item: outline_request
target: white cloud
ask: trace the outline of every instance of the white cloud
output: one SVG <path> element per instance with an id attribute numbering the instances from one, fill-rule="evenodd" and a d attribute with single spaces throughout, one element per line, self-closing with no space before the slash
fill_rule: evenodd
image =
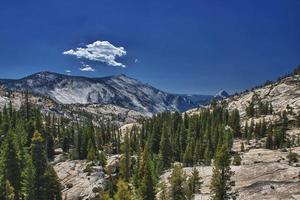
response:
<path id="1" fill-rule="evenodd" d="M 71 70 L 65 70 L 66 73 L 71 73 Z"/>
<path id="2" fill-rule="evenodd" d="M 78 69 L 81 71 L 86 72 L 93 72 L 96 70 L 94 68 L 89 65 L 86 64 L 82 62 L 82 67 Z"/>
<path id="3" fill-rule="evenodd" d="M 124 47 L 116 47 L 109 42 L 107 41 L 95 41 L 95 42 L 91 44 L 87 44 L 84 48 L 79 48 L 73 49 L 66 51 L 63 52 L 64 55 L 72 55 L 77 57 L 78 58 L 83 58 L 92 61 L 97 61 L 105 63 L 111 66 L 126 67 L 124 64 L 116 61 L 116 58 L 119 57 L 125 56 L 127 52 L 125 51 Z"/>
<path id="4" fill-rule="evenodd" d="M 137 63 L 139 60 L 136 58 L 134 61 L 134 63 Z"/>

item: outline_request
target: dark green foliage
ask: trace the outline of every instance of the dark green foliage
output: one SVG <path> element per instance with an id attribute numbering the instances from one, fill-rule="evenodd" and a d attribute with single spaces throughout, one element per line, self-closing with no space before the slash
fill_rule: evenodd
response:
<path id="1" fill-rule="evenodd" d="M 260 100 L 258 100 L 254 98 L 252 100 L 246 108 L 246 113 L 247 117 L 251 118 L 256 116 L 257 117 L 264 115 L 269 115 L 273 113 L 273 108 L 271 103 L 267 102 L 263 102 Z"/>
<path id="2" fill-rule="evenodd" d="M 200 179 L 202 179 L 199 175 L 199 174 L 198 170 L 194 167 L 192 171 L 192 173 L 190 177 L 188 178 L 187 183 L 187 199 L 190 200 L 191 200 L 194 194 L 199 193 L 200 193 L 201 186 L 203 183 L 204 182 Z"/>
<path id="3" fill-rule="evenodd" d="M 241 142 L 241 152 L 245 152 L 244 142 Z"/>
<path id="4" fill-rule="evenodd" d="M 165 123 L 163 126 L 163 128 L 160 143 L 160 148 L 159 154 L 160 160 L 162 163 L 163 169 L 170 167 L 172 160 L 172 151 L 169 133 L 167 127 Z"/>
<path id="5" fill-rule="evenodd" d="M 123 153 L 123 154 L 121 158 L 120 165 L 120 174 L 123 179 L 128 182 L 131 175 L 131 162 L 130 147 L 130 143 L 128 133 L 126 133 L 124 138 Z"/>
<path id="6" fill-rule="evenodd" d="M 154 200 L 155 198 L 155 184 L 153 178 L 151 166 L 151 159 L 150 157 L 148 148 L 146 147 L 143 153 L 142 158 L 140 162 L 139 168 L 137 172 L 138 173 L 137 178 L 139 180 L 140 184 L 137 184 L 138 189 L 140 197 L 144 200 Z"/>
<path id="7" fill-rule="evenodd" d="M 231 189 L 234 184 L 234 183 L 231 179 L 233 173 L 230 168 L 230 162 L 231 164 L 230 155 L 228 149 L 226 145 L 223 145 L 217 153 L 215 157 L 213 171 L 213 175 L 210 187 L 211 191 L 211 196 L 213 200 L 224 200 L 231 199 L 234 195 L 231 191 Z"/>
<path id="8" fill-rule="evenodd" d="M 130 200 L 134 199 L 132 197 L 132 191 L 131 191 L 129 186 L 128 183 L 120 179 L 117 184 L 117 191 L 115 195 L 114 196 L 114 200 Z"/>
<path id="9" fill-rule="evenodd" d="M 163 170 L 167 169 L 176 161 L 183 162 L 186 167 L 204 163 L 210 165 L 212 159 L 225 142 L 231 148 L 234 137 L 241 137 L 239 113 L 235 109 L 231 114 L 221 106 L 217 104 L 211 109 L 202 109 L 199 115 L 189 116 L 186 113 L 183 117 L 180 113 L 161 113 L 150 119 L 140 120 L 141 127 L 135 126 L 127 130 L 126 134 L 122 135 L 117 125 L 99 120 L 99 126 L 94 126 L 89 118 L 83 123 L 71 122 L 63 118 L 57 118 L 52 115 L 44 115 L 30 103 L 27 96 L 26 104 L 21 106 L 20 111 L 16 111 L 10 106 L 6 107 L 0 114 L 0 129 L 1 159 L 8 156 L 12 167 L 18 169 L 13 178 L 8 178 L 13 170 L 7 170 L 2 166 L 8 162 L 0 162 L 0 199 L 6 199 L 7 180 L 15 198 L 19 196 L 26 200 L 49 199 L 60 199 L 60 187 L 55 173 L 48 162 L 54 158 L 54 148 L 62 148 L 65 155 L 69 155 L 71 159 L 86 159 L 103 166 L 106 164 L 106 155 L 117 154 L 122 154 L 117 178 L 110 175 L 107 193 L 111 199 L 118 190 L 116 180 L 120 179 L 124 180 L 119 185 L 121 191 L 128 190 L 135 193 L 141 199 L 152 200 L 155 196 L 154 189 Z M 189 183 L 184 177 L 172 179 L 174 184 L 180 184 L 183 190 L 174 189 L 174 199 L 190 197 L 197 188 L 194 178 L 189 178 Z M 192 189 L 188 195 L 186 188 Z M 14 148 L 5 148 L 8 144 Z M 139 154 L 137 161 L 133 158 Z M 115 198 L 123 198 L 116 194 Z M 128 187 L 133 185 L 135 188 Z"/>
<path id="10" fill-rule="evenodd" d="M 55 171 L 54 171 L 53 167 L 49 166 L 46 170 L 43 176 L 44 188 L 44 195 L 45 199 L 54 200 L 60 200 L 62 199 L 61 194 L 61 186 L 59 182 L 58 178 Z"/>
<path id="11" fill-rule="evenodd" d="M 167 184 L 164 182 L 162 182 L 158 184 L 158 192 L 159 190 L 158 200 L 169 200 L 169 195 L 167 189 Z"/>
<path id="12" fill-rule="evenodd" d="M 22 105 L 19 111 L 14 110 L 11 104 L 0 113 L 1 118 L 0 123 L 1 130 L 0 132 L 1 136 L 0 143 L 1 147 L 0 170 L 0 199 L 6 200 L 11 199 L 17 200 L 21 199 L 28 200 L 34 200 L 45 199 L 54 200 L 61 199 L 60 186 L 58 179 L 54 170 L 49 166 L 48 159 L 53 159 L 54 151 L 54 142 L 53 133 L 50 128 L 51 124 L 47 117 L 42 115 L 37 109 L 29 105 L 28 98 L 26 101 L 26 105 Z"/>
<path id="13" fill-rule="evenodd" d="M 186 176 L 180 164 L 176 164 L 174 167 L 170 177 L 169 176 L 170 192 L 170 197 L 169 195 L 170 200 L 185 200 L 186 198 L 186 192 L 184 186 L 185 186 Z"/>
<path id="14" fill-rule="evenodd" d="M 248 106 L 246 108 L 246 113 L 247 117 L 254 117 L 255 113 L 254 104 L 253 102 L 250 102 Z"/>
<path id="15" fill-rule="evenodd" d="M 94 146 L 91 140 L 89 140 L 88 145 L 88 150 L 87 159 L 91 161 L 92 161 L 96 159 L 96 151 Z"/>
<path id="16" fill-rule="evenodd" d="M 105 153 L 102 151 L 101 151 L 99 155 L 99 163 L 101 166 L 105 166 L 106 165 L 106 161 L 107 161 Z"/>
<path id="17" fill-rule="evenodd" d="M 229 120 L 229 124 L 231 127 L 232 128 L 234 137 L 241 137 L 241 133 L 240 118 L 239 112 L 236 108 L 230 115 Z"/>
<path id="18" fill-rule="evenodd" d="M 14 133 L 13 131 L 9 131 L 4 142 L 2 153 L 2 158 L 3 166 L 2 170 L 3 170 L 4 179 L 9 183 L 9 187 L 12 187 L 15 199 L 17 199 L 20 197 L 21 181 L 21 174 L 20 161 L 19 159 L 17 147 L 15 141 Z"/>
<path id="19" fill-rule="evenodd" d="M 238 153 L 234 153 L 236 154 L 234 155 L 232 164 L 236 166 L 242 165 L 241 164 L 242 159 Z"/>
<path id="20" fill-rule="evenodd" d="M 287 158 L 289 162 L 289 164 L 295 163 L 299 161 L 299 155 L 297 153 L 293 152 L 290 150 L 288 156 L 287 154 Z"/>
<path id="21" fill-rule="evenodd" d="M 47 166 L 47 159 L 46 152 L 45 148 L 44 141 L 40 133 L 36 132 L 35 131 L 33 138 L 32 137 L 31 154 L 31 158 L 33 165 L 33 166 L 35 169 L 34 187 L 35 191 L 34 194 L 35 192 L 36 197 L 41 197 L 44 195 L 43 186 L 43 176 L 46 170 Z"/>

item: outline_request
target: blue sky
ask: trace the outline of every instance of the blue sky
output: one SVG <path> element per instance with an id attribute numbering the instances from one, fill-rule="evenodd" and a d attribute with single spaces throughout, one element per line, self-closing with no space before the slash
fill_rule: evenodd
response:
<path id="1" fill-rule="evenodd" d="M 300 64 L 300 0 L 205 0 L 153 0 L 149 1 L 133 0 L 91 0 L 87 1 L 71 0 L 31 1 L 1 0 L 0 8 L 0 78 L 19 78 L 36 72 L 45 70 L 63 73 L 70 69 L 72 75 L 78 75 L 95 77 L 119 74 L 125 74 L 169 92 L 180 93 L 214 94 L 222 88 L 232 93 L 263 83 L 266 79 L 274 79 L 280 75 L 287 73 Z"/>

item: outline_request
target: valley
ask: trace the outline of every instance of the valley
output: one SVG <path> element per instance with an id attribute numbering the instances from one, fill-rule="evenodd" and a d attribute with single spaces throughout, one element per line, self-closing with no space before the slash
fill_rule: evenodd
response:
<path id="1" fill-rule="evenodd" d="M 169 94 L 122 75 L 114 77 L 91 79 L 80 77 L 71 77 L 47 72 L 43 72 L 18 80 L 1 80 L 0 105 L 4 117 L 7 109 L 14 113 L 19 112 L 23 116 L 24 109 L 30 105 L 31 109 L 39 109 L 41 114 L 30 112 L 35 122 L 40 114 L 43 125 L 36 127 L 46 139 L 46 147 L 49 163 L 56 172 L 61 189 L 61 198 L 67 200 L 78 199 L 95 200 L 115 198 L 122 188 L 122 193 L 127 192 L 131 199 L 172 199 L 173 179 L 181 180 L 179 187 L 185 199 L 210 199 L 212 195 L 211 190 L 218 154 L 227 152 L 229 161 L 227 169 L 234 184 L 228 186 L 228 194 L 237 199 L 300 199 L 300 164 L 299 160 L 300 148 L 300 97 L 300 76 L 295 73 L 263 86 L 230 96 L 224 90 L 215 96 L 177 95 Z M 189 188 L 189 180 L 193 176 L 194 170 L 198 171 L 200 187 L 192 192 Z M 142 187 L 143 181 L 152 193 L 148 194 Z M 225 147 L 229 150 L 224 152 L 220 151 Z M 173 170 L 179 170 L 176 177 Z M 34 134 L 26 131 L 25 134 Z"/>

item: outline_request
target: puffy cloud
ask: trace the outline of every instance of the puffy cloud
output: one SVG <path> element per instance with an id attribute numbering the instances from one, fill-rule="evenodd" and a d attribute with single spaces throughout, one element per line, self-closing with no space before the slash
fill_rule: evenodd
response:
<path id="1" fill-rule="evenodd" d="M 65 70 L 66 73 L 71 73 L 71 70 Z"/>
<path id="2" fill-rule="evenodd" d="M 82 67 L 78 69 L 81 71 L 86 72 L 93 72 L 96 70 L 94 68 L 89 65 L 82 63 Z"/>
<path id="3" fill-rule="evenodd" d="M 95 42 L 91 44 L 87 44 L 84 48 L 79 48 L 73 49 L 66 51 L 63 52 L 64 55 L 72 55 L 77 57 L 78 58 L 83 58 L 92 61 L 97 61 L 105 63 L 111 66 L 126 67 L 124 64 L 116 61 L 116 58 L 119 57 L 125 56 L 127 52 L 125 51 L 124 47 L 117 47 L 111 44 L 110 42 L 106 41 L 95 41 Z"/>
<path id="4" fill-rule="evenodd" d="M 134 61 L 134 63 L 137 63 L 139 60 L 136 58 Z"/>

